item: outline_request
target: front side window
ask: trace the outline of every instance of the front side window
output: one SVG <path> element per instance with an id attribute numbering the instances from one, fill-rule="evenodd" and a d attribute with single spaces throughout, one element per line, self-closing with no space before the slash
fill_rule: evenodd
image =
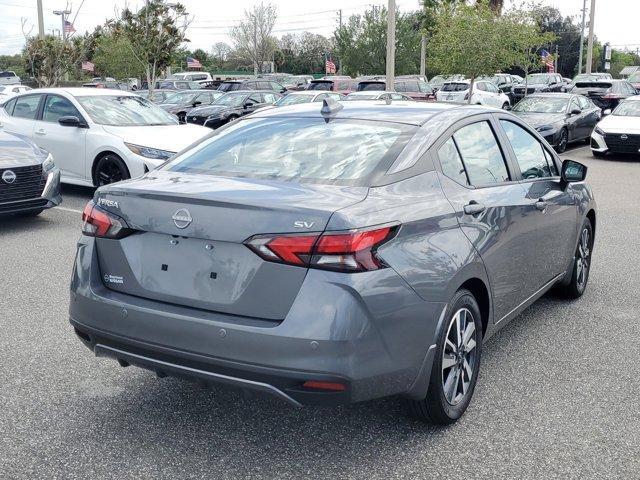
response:
<path id="1" fill-rule="evenodd" d="M 37 114 L 39 104 L 42 97 L 41 93 L 36 95 L 28 95 L 17 99 L 13 112 L 14 117 L 29 119 L 35 119 Z"/>
<path id="2" fill-rule="evenodd" d="M 145 99 L 137 96 L 100 95 L 102 96 L 80 96 L 76 97 L 79 102 L 87 113 L 95 123 L 103 125 L 116 126 L 140 126 L 169 125 L 178 124 L 177 118 Z"/>
<path id="3" fill-rule="evenodd" d="M 552 176 L 552 171 L 541 143 L 532 135 L 520 126 L 512 122 L 504 120 L 499 120 L 507 136 L 516 156 L 516 160 L 520 168 L 523 178 L 528 179 L 543 178 Z"/>
<path id="4" fill-rule="evenodd" d="M 449 138 L 438 150 L 438 156 L 442 168 L 443 174 L 460 184 L 467 185 L 468 181 L 463 163 L 456 146 L 453 138 Z"/>
<path id="5" fill-rule="evenodd" d="M 571 100 L 570 107 L 570 111 L 577 110 L 582 110 L 576 98 L 575 98 Z"/>
<path id="6" fill-rule="evenodd" d="M 483 121 L 463 127 L 456 132 L 453 137 L 457 146 L 468 175 L 470 184 L 475 186 L 488 185 L 505 182 L 510 180 L 504 158 L 492 129 L 488 122 Z"/>
<path id="7" fill-rule="evenodd" d="M 292 118 L 271 119 L 255 118 L 236 122 L 164 166 L 168 171 L 278 180 L 313 181 L 321 183 L 359 184 L 371 175 L 381 162 L 392 162 L 415 132 L 417 127 L 399 124 L 366 121 L 337 120 L 327 123 L 322 119 L 312 118 Z"/>
<path id="8" fill-rule="evenodd" d="M 81 119 L 82 117 L 70 101 L 60 96 L 54 95 L 48 95 L 45 101 L 42 118 L 43 121 L 52 122 L 58 122 L 59 118 L 66 116 L 75 116 Z"/>
<path id="9" fill-rule="evenodd" d="M 275 94 L 271 93 L 264 93 L 262 96 L 264 100 L 262 101 L 265 103 L 275 103 L 278 99 L 278 98 Z"/>
<path id="10" fill-rule="evenodd" d="M 586 97 L 580 96 L 578 97 L 576 97 L 578 101 L 580 108 L 583 110 L 590 108 L 590 102 Z"/>

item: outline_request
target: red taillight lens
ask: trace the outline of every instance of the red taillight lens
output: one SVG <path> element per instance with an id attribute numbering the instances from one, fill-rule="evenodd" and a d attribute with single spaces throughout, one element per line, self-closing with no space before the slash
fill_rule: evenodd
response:
<path id="1" fill-rule="evenodd" d="M 335 382 L 313 381 L 305 381 L 303 384 L 303 388 L 307 388 L 309 389 L 331 391 L 335 392 L 346 391 L 346 385 L 339 383 Z"/>
<path id="2" fill-rule="evenodd" d="M 394 236 L 398 228 L 394 226 L 372 229 L 320 234 L 298 235 L 258 236 L 250 238 L 245 244 L 265 260 L 300 266 L 349 272 L 355 272 L 373 270 L 385 267 L 384 263 L 377 257 L 377 249 L 383 244 Z"/>
<path id="3" fill-rule="evenodd" d="M 82 231 L 84 235 L 96 237 L 117 239 L 122 238 L 128 235 L 132 232 L 123 220 L 107 212 L 96 206 L 94 202 L 90 201 L 85 207 L 82 214 L 83 224 Z"/>

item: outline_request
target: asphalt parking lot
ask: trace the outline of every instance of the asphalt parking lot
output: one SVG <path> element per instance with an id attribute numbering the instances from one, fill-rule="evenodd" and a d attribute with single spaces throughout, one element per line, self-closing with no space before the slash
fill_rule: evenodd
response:
<path id="1" fill-rule="evenodd" d="M 578 147 L 564 156 L 586 163 L 599 206 L 599 215 L 589 288 L 583 298 L 570 304 L 547 295 L 486 344 L 478 387 L 467 414 L 454 427 L 434 428 L 406 417 L 399 401 L 388 399 L 336 409 L 316 408 L 294 409 L 273 399 L 220 388 L 205 390 L 182 380 L 156 378 L 152 373 L 133 368 L 122 369 L 112 360 L 95 358 L 74 336 L 67 318 L 69 278 L 81 225 L 80 212 L 93 192 L 89 189 L 64 187 L 64 204 L 33 219 L 0 220 L 0 386 L 0 478 L 132 478 L 432 478 L 632 479 L 640 477 L 640 377 L 637 373 L 640 356 L 640 271 L 640 159 L 593 159 L 587 147 Z"/>

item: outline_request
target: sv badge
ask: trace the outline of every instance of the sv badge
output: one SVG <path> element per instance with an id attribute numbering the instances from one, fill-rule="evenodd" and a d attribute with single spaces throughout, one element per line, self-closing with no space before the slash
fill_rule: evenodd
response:
<path id="1" fill-rule="evenodd" d="M 314 226 L 315 222 L 297 221 L 296 220 L 293 224 L 295 228 L 301 228 L 310 229 Z"/>

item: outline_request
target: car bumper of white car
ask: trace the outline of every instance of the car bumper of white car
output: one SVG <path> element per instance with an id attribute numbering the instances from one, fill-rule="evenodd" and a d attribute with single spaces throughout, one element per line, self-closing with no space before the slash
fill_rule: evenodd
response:
<path id="1" fill-rule="evenodd" d="M 604 153 L 608 151 L 608 147 L 605 140 L 603 135 L 600 134 L 593 131 L 591 137 L 590 145 L 592 151 L 599 153 Z"/>

